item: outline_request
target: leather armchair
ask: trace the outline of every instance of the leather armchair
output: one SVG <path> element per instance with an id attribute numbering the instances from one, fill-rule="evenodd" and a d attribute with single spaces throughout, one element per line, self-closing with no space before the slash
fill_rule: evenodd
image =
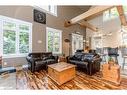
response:
<path id="1" fill-rule="evenodd" d="M 77 54 L 76 52 L 74 56 L 68 56 L 67 58 L 67 62 L 73 64 L 77 66 L 77 69 L 84 69 L 82 70 L 86 71 L 87 74 L 90 75 L 94 74 L 99 71 L 100 71 L 100 65 L 101 59 L 99 55 L 94 53 L 95 54 L 91 53 L 87 53 L 77 52 Z"/>
<path id="2" fill-rule="evenodd" d="M 44 52 L 42 53 L 29 53 L 27 57 L 26 58 L 26 59 L 28 63 L 28 69 L 32 71 L 33 72 L 40 70 L 44 67 L 48 68 L 47 67 L 47 65 L 54 64 L 52 63 L 57 63 L 58 61 L 58 56 L 53 56 L 51 52 Z"/>

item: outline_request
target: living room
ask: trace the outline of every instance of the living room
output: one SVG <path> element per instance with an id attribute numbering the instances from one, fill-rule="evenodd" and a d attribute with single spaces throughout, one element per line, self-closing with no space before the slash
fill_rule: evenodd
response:
<path id="1" fill-rule="evenodd" d="M 127 75 L 126 54 L 122 56 L 123 51 L 126 47 L 127 42 L 126 24 L 126 20 L 127 6 L 95 6 L 89 5 L 80 6 L 73 5 L 43 6 L 21 6 L 16 5 L 10 6 L 5 6 L 0 6 L 0 31 L 1 29 L 0 38 L 1 69 L 0 72 L 0 89 L 8 89 L 6 90 L 14 89 L 21 90 L 26 89 L 39 90 L 37 89 L 46 90 L 78 90 L 101 90 L 99 89 L 106 90 L 127 90 Z M 79 57 L 83 57 L 76 60 L 76 56 Z M 55 72 L 57 73 L 55 76 Z M 108 76 L 104 76 L 108 74 Z"/>

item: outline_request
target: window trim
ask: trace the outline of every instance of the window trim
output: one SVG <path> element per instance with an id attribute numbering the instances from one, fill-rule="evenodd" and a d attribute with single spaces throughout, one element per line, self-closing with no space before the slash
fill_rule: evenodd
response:
<path id="1" fill-rule="evenodd" d="M 15 54 L 3 54 L 3 24 L 4 20 L 5 22 L 9 21 L 7 22 L 12 22 L 16 24 L 16 31 L 15 30 L 16 34 L 17 35 L 20 36 L 18 34 L 20 33 L 18 32 L 19 28 L 17 26 L 19 26 L 19 24 L 27 24 L 29 27 L 29 33 L 28 31 L 29 35 L 29 52 L 33 51 L 32 50 L 32 23 L 17 19 L 15 19 L 13 18 L 0 15 L 0 27 L 1 25 L 0 29 L 1 33 L 0 34 L 0 44 L 1 46 L 0 51 L 3 56 L 3 58 L 7 58 L 20 57 L 24 57 L 29 53 L 20 53 L 19 50 L 19 45 L 17 41 L 19 41 L 19 36 L 18 39 L 16 35 L 16 46 Z"/>
<path id="2" fill-rule="evenodd" d="M 42 8 L 39 6 L 33 6 L 33 7 L 38 9 L 39 10 L 49 14 L 57 17 L 58 13 L 57 10 L 57 6 L 53 6 L 55 7 L 55 13 L 53 13 L 48 10 L 46 10 Z M 48 6 L 48 5 L 47 4 L 47 6 Z"/>
<path id="3" fill-rule="evenodd" d="M 104 22 L 108 21 L 119 18 L 119 13 L 118 16 L 112 17 L 112 12 L 111 11 L 113 8 L 110 9 L 103 12 L 103 20 Z M 105 12 L 108 11 L 109 15 L 109 17 L 107 19 L 105 16 Z M 115 7 L 113 7 L 117 9 L 116 10 L 118 9 Z M 118 12 L 118 11 L 117 10 L 117 12 Z"/>
<path id="4" fill-rule="evenodd" d="M 62 54 L 62 30 L 57 29 L 49 27 L 46 27 L 46 52 L 48 52 L 48 32 L 49 30 L 53 31 L 57 32 L 56 31 L 60 33 L 60 52 L 51 52 L 54 54 Z M 54 46 L 53 45 L 53 47 L 54 47 Z"/>

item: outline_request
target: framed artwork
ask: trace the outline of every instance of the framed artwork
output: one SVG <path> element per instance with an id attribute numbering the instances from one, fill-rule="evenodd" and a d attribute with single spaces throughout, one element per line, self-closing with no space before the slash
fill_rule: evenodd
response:
<path id="1" fill-rule="evenodd" d="M 46 24 L 46 13 L 42 12 L 38 10 L 34 9 L 34 21 L 39 23 Z"/>

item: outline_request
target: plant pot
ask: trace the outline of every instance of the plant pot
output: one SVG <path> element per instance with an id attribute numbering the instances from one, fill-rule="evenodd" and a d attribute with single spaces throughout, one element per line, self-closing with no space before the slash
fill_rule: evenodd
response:
<path id="1" fill-rule="evenodd" d="M 109 66 L 109 70 L 111 69 L 111 65 L 112 66 L 116 63 L 113 61 L 108 61 Z"/>

